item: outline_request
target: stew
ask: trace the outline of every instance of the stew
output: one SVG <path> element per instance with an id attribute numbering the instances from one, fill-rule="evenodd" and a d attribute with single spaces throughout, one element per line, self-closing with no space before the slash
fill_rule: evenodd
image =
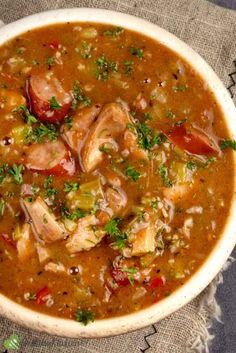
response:
<path id="1" fill-rule="evenodd" d="M 119 27 L 96 24 L 67 23 L 37 29 L 23 34 L 4 44 L 0 49 L 0 218 L 0 291 L 13 300 L 32 309 L 56 316 L 74 319 L 84 324 L 94 320 L 131 313 L 156 303 L 184 284 L 202 264 L 218 240 L 226 222 L 232 198 L 234 173 L 232 149 L 236 149 L 236 142 L 230 138 L 221 110 L 206 84 L 187 62 L 157 41 Z"/>

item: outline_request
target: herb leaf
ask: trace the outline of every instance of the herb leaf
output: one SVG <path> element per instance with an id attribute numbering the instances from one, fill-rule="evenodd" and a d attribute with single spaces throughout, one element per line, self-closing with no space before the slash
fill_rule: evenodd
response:
<path id="1" fill-rule="evenodd" d="M 16 184 L 22 184 L 23 180 L 22 173 L 21 175 L 23 167 L 22 165 L 13 164 L 13 166 L 9 168 L 9 172 L 8 170 L 10 176 L 12 176 Z"/>
<path id="2" fill-rule="evenodd" d="M 14 109 L 14 112 L 17 112 L 22 111 L 24 115 L 26 123 L 29 125 L 33 124 L 31 123 L 36 123 L 38 121 L 35 116 L 34 116 L 31 114 L 26 106 L 22 104 L 18 108 Z"/>
<path id="3" fill-rule="evenodd" d="M 64 185 L 64 191 L 68 193 L 71 191 L 77 191 L 79 189 L 79 185 L 81 185 L 77 182 L 65 182 Z"/>
<path id="4" fill-rule="evenodd" d="M 114 240 L 116 248 L 121 250 L 122 249 L 125 247 L 125 244 L 127 240 L 127 236 L 126 233 L 122 233 L 118 227 L 119 222 L 120 224 L 120 219 L 116 218 L 114 218 L 107 222 L 106 224 L 104 228 L 104 229 L 109 236 L 110 236 L 112 240 Z"/>
<path id="5" fill-rule="evenodd" d="M 91 311 L 87 310 L 77 309 L 76 314 L 75 312 L 75 317 L 76 321 L 81 322 L 82 324 L 86 326 L 89 322 L 93 322 L 95 317 L 95 314 Z"/>
<path id="6" fill-rule="evenodd" d="M 62 206 L 61 207 L 61 214 L 63 218 L 66 218 L 71 220 L 74 221 L 79 220 L 77 219 L 81 218 L 85 217 L 85 213 L 82 210 L 78 209 L 71 213 L 68 208 L 68 207 L 64 205 Z"/>
<path id="7" fill-rule="evenodd" d="M 220 146 L 221 150 L 223 150 L 229 148 L 234 149 L 232 150 L 236 151 L 236 140 L 225 139 L 220 142 Z"/>
<path id="8" fill-rule="evenodd" d="M 60 110 L 62 107 L 61 106 L 57 101 L 55 97 L 56 96 L 52 96 L 49 102 L 50 104 L 50 108 L 54 110 Z"/>
<path id="9" fill-rule="evenodd" d="M 121 271 L 128 274 L 128 278 L 131 285 L 133 286 L 134 284 L 134 275 L 138 272 L 137 268 L 122 268 Z"/>
<path id="10" fill-rule="evenodd" d="M 80 86 L 80 85 L 79 81 L 75 81 L 73 88 L 73 95 L 72 108 L 74 111 L 77 107 L 78 103 L 82 103 L 85 106 L 90 106 L 91 104 L 91 99 L 86 96 L 83 92 Z"/>
<path id="11" fill-rule="evenodd" d="M 125 70 L 125 74 L 126 76 L 130 76 L 132 74 L 133 70 L 133 66 L 134 62 L 133 61 L 125 60 L 124 63 Z"/>
<path id="12" fill-rule="evenodd" d="M 4 348 L 14 350 L 18 350 L 20 347 L 20 339 L 18 335 L 14 334 L 12 334 L 8 339 L 4 340 L 3 344 Z"/>
<path id="13" fill-rule="evenodd" d="M 131 55 L 137 56 L 139 59 L 142 59 L 144 55 L 143 50 L 143 49 L 135 47 L 130 47 L 129 51 Z"/>
<path id="14" fill-rule="evenodd" d="M 113 28 L 112 28 L 103 32 L 103 35 L 107 37 L 116 37 L 120 35 L 124 30 L 122 27 L 115 27 Z"/>
<path id="15" fill-rule="evenodd" d="M 59 133 L 56 126 L 52 124 L 46 123 L 48 124 L 44 124 L 40 123 L 40 125 L 39 125 L 34 128 L 30 130 L 26 136 L 26 143 L 38 142 L 42 142 L 46 137 L 49 141 L 53 141 L 56 140 L 59 134 Z"/>
<path id="16" fill-rule="evenodd" d="M 117 62 L 111 61 L 110 61 L 103 55 L 97 59 L 96 62 L 96 79 L 105 81 L 108 80 L 110 71 L 111 72 L 118 72 L 118 66 Z"/>
<path id="17" fill-rule="evenodd" d="M 164 185 L 167 187 L 171 187 L 173 184 L 171 180 L 170 180 L 168 175 L 168 171 L 167 167 L 163 164 L 160 164 L 158 171 L 160 176 L 162 180 Z"/>
<path id="18" fill-rule="evenodd" d="M 136 182 L 140 177 L 141 176 L 140 172 L 135 169 L 134 167 L 130 166 L 126 168 L 125 171 L 125 175 L 130 178 L 132 179 L 132 181 Z"/>

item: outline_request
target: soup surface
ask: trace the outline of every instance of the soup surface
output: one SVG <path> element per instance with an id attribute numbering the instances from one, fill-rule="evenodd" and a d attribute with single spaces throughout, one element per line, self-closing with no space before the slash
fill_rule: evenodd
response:
<path id="1" fill-rule="evenodd" d="M 150 38 L 118 27 L 93 24 L 66 23 L 29 31 L 10 41 L 0 48 L 0 218 L 0 291 L 17 302 L 30 308 L 56 316 L 74 319 L 84 324 L 90 321 L 134 312 L 159 301 L 184 284 L 206 258 L 222 232 L 230 208 L 233 186 L 233 157 L 230 148 L 236 149 L 236 143 L 230 139 L 222 114 L 212 94 L 199 76 L 183 59 Z"/>

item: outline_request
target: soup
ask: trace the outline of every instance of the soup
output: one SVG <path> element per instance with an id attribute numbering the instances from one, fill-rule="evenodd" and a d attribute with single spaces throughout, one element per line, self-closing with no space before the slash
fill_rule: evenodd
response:
<path id="1" fill-rule="evenodd" d="M 68 23 L 40 28 L 23 34 L 0 47 L 0 159 L 0 292 L 15 301 L 37 311 L 78 321 L 85 325 L 91 321 L 135 312 L 160 301 L 185 283 L 202 264 L 220 237 L 231 205 L 234 175 L 232 149 L 236 149 L 236 142 L 231 139 L 218 104 L 202 78 L 182 58 L 152 39 L 122 28 L 95 24 Z"/>

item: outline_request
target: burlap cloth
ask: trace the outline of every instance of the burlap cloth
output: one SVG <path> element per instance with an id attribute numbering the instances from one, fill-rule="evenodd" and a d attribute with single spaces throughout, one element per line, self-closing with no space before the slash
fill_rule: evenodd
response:
<path id="1" fill-rule="evenodd" d="M 8 23 L 24 16 L 45 10 L 68 7 L 96 7 L 105 8 L 127 13 L 141 17 L 155 23 L 173 33 L 192 47 L 211 65 L 234 96 L 236 73 L 236 19 L 236 12 L 224 9 L 202 0 L 86 0 L 0 0 L 0 19 Z M 116 337 L 91 340 L 84 339 L 76 340 L 53 337 L 28 330 L 18 326 L 3 318 L 0 321 L 0 338 L 1 342 L 14 332 L 20 336 L 21 342 L 20 352 L 29 353 L 87 353 L 91 352 L 98 353 L 138 353 L 142 352 L 153 353 L 169 353 L 208 352 L 208 346 L 213 336 L 209 333 L 212 317 L 220 318 L 220 309 L 215 300 L 215 292 L 217 284 L 223 280 L 220 274 L 217 279 L 196 299 L 177 312 L 158 323 L 142 330 Z"/>

